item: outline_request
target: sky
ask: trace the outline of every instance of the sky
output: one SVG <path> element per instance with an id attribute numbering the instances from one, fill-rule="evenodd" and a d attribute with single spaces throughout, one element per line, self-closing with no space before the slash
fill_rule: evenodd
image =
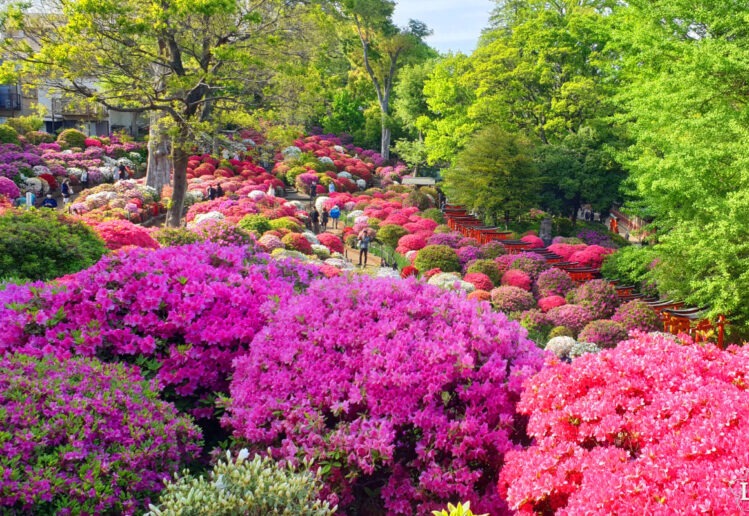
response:
<path id="1" fill-rule="evenodd" d="M 427 24 L 435 33 L 426 40 L 430 45 L 441 52 L 447 52 L 448 50 L 459 51 L 470 54 L 476 46 L 481 30 L 488 25 L 490 11 L 496 4 L 490 0 L 397 0 L 393 19 L 397 26 L 405 26 L 409 19 L 417 19 Z"/>

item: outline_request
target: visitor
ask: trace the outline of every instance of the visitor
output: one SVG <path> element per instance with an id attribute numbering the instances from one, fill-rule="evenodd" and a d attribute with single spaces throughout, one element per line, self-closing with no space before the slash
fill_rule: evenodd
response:
<path id="1" fill-rule="evenodd" d="M 317 184 L 318 184 L 316 180 L 313 180 L 313 181 L 310 186 L 310 198 L 314 200 L 316 198 L 317 194 Z"/>
<path id="2" fill-rule="evenodd" d="M 331 181 L 329 185 L 328 190 L 329 194 L 335 193 L 336 192 L 336 188 L 334 183 Z"/>
<path id="3" fill-rule="evenodd" d="M 213 185 L 209 185 L 208 189 L 207 190 L 207 194 L 210 201 L 215 200 L 216 196 L 216 190 Z"/>
<path id="4" fill-rule="evenodd" d="M 313 227 L 313 232 L 318 235 L 320 228 L 320 215 L 316 208 L 314 206 L 311 213 L 311 219 Z"/>
<path id="5" fill-rule="evenodd" d="M 362 256 L 363 258 L 363 263 L 365 268 L 367 265 L 368 250 L 371 240 L 371 236 L 366 228 L 359 233 L 358 238 L 359 248 L 360 250 L 358 267 L 362 267 Z"/>
<path id="6" fill-rule="evenodd" d="M 119 179 L 123 179 L 124 180 L 128 178 L 128 175 L 127 168 L 124 164 L 120 164 L 118 167 L 119 171 Z"/>
<path id="7" fill-rule="evenodd" d="M 216 188 L 216 197 L 219 198 L 224 196 L 224 191 L 220 183 Z"/>
<path id="8" fill-rule="evenodd" d="M 57 201 L 53 198 L 51 194 L 47 194 L 46 197 L 42 203 L 41 207 L 55 209 L 59 206 L 58 205 Z"/>
<path id="9" fill-rule="evenodd" d="M 113 182 L 116 183 L 120 180 L 120 174 L 121 176 L 120 168 L 118 167 L 114 167 L 113 176 Z"/>
<path id="10" fill-rule="evenodd" d="M 327 230 L 327 226 L 329 219 L 329 214 L 328 209 L 324 207 L 322 212 L 321 219 L 322 230 L 325 231 Z"/>
<path id="11" fill-rule="evenodd" d="M 333 221 L 333 229 L 338 229 L 338 223 L 341 213 L 340 209 L 336 204 L 330 211 L 330 216 Z"/>
<path id="12" fill-rule="evenodd" d="M 275 189 L 273 185 L 271 184 L 269 187 L 267 192 L 267 196 L 273 198 L 275 197 Z"/>
<path id="13" fill-rule="evenodd" d="M 72 190 L 69 184 L 69 180 L 65 179 L 61 186 L 61 192 L 63 199 L 63 206 L 67 205 L 70 201 L 71 193 L 72 195 Z"/>
<path id="14" fill-rule="evenodd" d="M 88 188 L 88 184 L 89 180 L 88 171 L 84 170 L 81 176 L 81 183 L 83 187 L 84 188 Z"/>

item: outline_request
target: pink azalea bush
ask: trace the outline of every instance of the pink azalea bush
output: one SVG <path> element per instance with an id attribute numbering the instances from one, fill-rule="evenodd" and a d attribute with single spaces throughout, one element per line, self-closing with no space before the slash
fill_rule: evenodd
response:
<path id="1" fill-rule="evenodd" d="M 280 248 L 284 248 L 284 245 L 279 237 L 272 234 L 265 234 L 258 240 L 258 244 L 260 248 L 264 251 L 269 253 L 276 249 Z"/>
<path id="2" fill-rule="evenodd" d="M 123 247 L 132 246 L 150 249 L 157 249 L 161 246 L 151 235 L 148 229 L 133 223 L 127 220 L 110 220 L 105 222 L 93 223 L 91 224 L 96 232 L 104 241 L 110 250 L 117 250 Z"/>
<path id="3" fill-rule="evenodd" d="M 614 348 L 618 343 L 627 339 L 628 335 L 627 329 L 620 323 L 610 320 L 596 320 L 587 324 L 579 334 L 578 340 L 582 342 L 588 342 L 597 344 L 601 348 Z"/>
<path id="4" fill-rule="evenodd" d="M 539 296 L 543 297 L 554 296 L 564 296 L 575 287 L 575 285 L 569 274 L 562 270 L 555 268 L 551 268 L 544 271 L 539 274 L 536 282 L 536 286 Z"/>
<path id="5" fill-rule="evenodd" d="M 464 276 L 463 280 L 474 285 L 478 290 L 491 291 L 494 287 L 493 283 L 489 277 L 485 274 L 478 272 L 469 273 Z"/>
<path id="6" fill-rule="evenodd" d="M 554 360 L 528 382 L 518 409 L 530 417 L 528 429 L 535 442 L 526 450 L 509 452 L 499 483 L 512 509 L 522 514 L 552 513 L 561 514 L 739 514 L 742 508 L 740 483 L 749 478 L 749 402 L 746 373 L 749 368 L 749 349 L 733 347 L 724 352 L 712 345 L 680 345 L 668 336 L 650 334 L 621 343 L 616 349 L 585 355 L 568 364 Z"/>
<path id="7" fill-rule="evenodd" d="M 219 244 L 229 246 L 233 246 L 254 245 L 255 241 L 254 237 L 248 232 L 235 225 L 224 220 L 208 219 L 192 227 L 190 230 L 197 235 L 200 241 L 208 241 Z"/>
<path id="8" fill-rule="evenodd" d="M 552 295 L 550 296 L 544 297 L 538 300 L 538 306 L 543 312 L 547 312 L 554 308 L 565 305 L 567 300 L 563 297 L 556 295 Z"/>
<path id="9" fill-rule="evenodd" d="M 316 236 L 321 244 L 325 246 L 332 252 L 337 252 L 342 254 L 344 251 L 344 246 L 342 240 L 337 236 L 333 234 L 329 233 L 322 233 Z"/>
<path id="10" fill-rule="evenodd" d="M 594 320 L 594 317 L 587 308 L 579 305 L 571 304 L 567 304 L 549 310 L 547 314 L 550 321 L 556 326 L 563 326 L 570 329 L 574 334 L 578 334 L 588 323 Z"/>
<path id="11" fill-rule="evenodd" d="M 603 319 L 611 317 L 620 303 L 620 299 L 617 294 L 615 288 L 606 280 L 598 279 L 589 281 L 581 285 L 574 290 L 568 293 L 567 300 L 571 303 L 586 307 L 595 319 Z"/>
<path id="12" fill-rule="evenodd" d="M 399 253 L 404 254 L 408 251 L 418 251 L 422 249 L 427 246 L 427 239 L 421 236 L 417 235 L 405 235 L 398 240 L 398 245 L 396 249 Z"/>
<path id="13" fill-rule="evenodd" d="M 314 458 L 322 473 L 329 497 L 345 511 L 356 511 L 354 492 L 379 493 L 379 514 L 426 514 L 453 499 L 468 500 L 474 508 L 495 513 L 506 510 L 493 482 L 505 452 L 518 447 L 512 436 L 523 435 L 513 411 L 523 381 L 541 365 L 541 354 L 520 330 L 518 325 L 472 301 L 414 280 L 377 280 L 359 277 L 313 283 L 307 293 L 275 309 L 270 326 L 257 335 L 247 355 L 236 360 L 226 422 L 238 437 L 265 451 L 269 447 L 273 456 L 296 462 L 302 458 Z"/>
<path id="14" fill-rule="evenodd" d="M 0 352 L 20 351 L 33 356 L 52 355 L 65 359 L 75 356 L 102 356 L 114 361 L 134 361 L 141 357 L 152 359 L 155 376 L 171 398 L 204 398 L 214 393 L 227 391 L 232 359 L 244 353 L 256 333 L 265 323 L 264 305 L 294 295 L 294 288 L 304 288 L 317 273 L 315 268 L 297 263 L 269 261 L 248 247 L 229 247 L 211 243 L 203 243 L 147 251 L 139 249 L 128 250 L 104 258 L 91 268 L 66 278 L 61 284 L 11 286 L 0 292 Z M 212 408 L 194 408 L 193 414 L 210 417 Z"/>
<path id="15" fill-rule="evenodd" d="M 528 274 L 520 270 L 514 269 L 510 269 L 502 275 L 501 284 L 520 288 L 527 291 L 531 291 L 532 279 Z"/>
<path id="16" fill-rule="evenodd" d="M 534 248 L 542 248 L 546 247 L 542 239 L 535 235 L 525 235 L 520 240 L 524 242 L 529 243 Z"/>
<path id="17" fill-rule="evenodd" d="M 623 324 L 628 331 L 637 330 L 647 332 L 656 331 L 662 328 L 662 323 L 657 313 L 643 301 L 637 300 L 633 300 L 619 306 L 612 317 L 612 320 Z"/>
<path id="18" fill-rule="evenodd" d="M 611 254 L 616 250 L 610 248 L 606 248 L 596 245 L 591 245 L 582 250 L 576 252 L 569 257 L 569 261 L 577 262 L 583 266 L 595 268 L 600 268 L 606 255 Z"/>
<path id="19" fill-rule="evenodd" d="M 3 196 L 11 200 L 14 200 L 20 196 L 20 191 L 15 183 L 11 180 L 5 177 L 0 176 L 0 196 Z"/>
<path id="20" fill-rule="evenodd" d="M 513 286 L 502 286 L 496 288 L 491 291 L 491 301 L 493 306 L 498 310 L 507 314 L 514 312 L 520 312 L 531 309 L 535 306 L 536 302 L 531 293 L 523 289 Z"/>
<path id="21" fill-rule="evenodd" d="M 200 449 L 200 431 L 186 418 L 178 416 L 172 404 L 158 400 L 154 386 L 143 380 L 138 372 L 120 364 L 112 365 L 89 359 L 72 357 L 60 363 L 53 357 L 37 359 L 28 356 L 11 354 L 0 357 L 0 432 L 3 436 L 0 470 L 4 471 L 0 509 L 5 514 L 132 514 L 142 512 L 164 486 L 163 482 L 194 460 Z"/>
<path id="22" fill-rule="evenodd" d="M 458 258 L 462 267 L 465 267 L 468 263 L 482 258 L 481 250 L 479 247 L 469 246 L 463 246 L 465 247 L 460 247 L 457 251 Z"/>
<path id="23" fill-rule="evenodd" d="M 540 274 L 551 267 L 546 261 L 544 257 L 536 253 L 528 252 L 524 252 L 516 255 L 511 255 L 513 259 L 509 265 L 509 269 L 517 269 L 522 271 L 529 275 L 534 280 L 539 277 Z"/>

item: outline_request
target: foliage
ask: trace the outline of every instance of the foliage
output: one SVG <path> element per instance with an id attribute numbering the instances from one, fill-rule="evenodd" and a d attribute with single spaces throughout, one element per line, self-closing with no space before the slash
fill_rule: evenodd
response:
<path id="1" fill-rule="evenodd" d="M 621 302 L 614 287 L 606 280 L 599 279 L 586 282 L 574 290 L 569 292 L 567 296 L 568 302 L 586 307 L 595 319 L 604 319 L 612 316 L 614 312 Z"/>
<path id="2" fill-rule="evenodd" d="M 669 514 L 692 513 L 695 509 L 720 514 L 737 514 L 741 483 L 747 474 L 749 399 L 743 373 L 749 366 L 749 354 L 747 348 L 734 348 L 724 352 L 711 345 L 682 345 L 669 336 L 650 334 L 621 343 L 615 349 L 582 356 L 569 364 L 553 362 L 530 380 L 519 405 L 519 410 L 530 417 L 528 428 L 535 442 L 528 450 L 510 452 L 501 474 L 500 489 L 506 494 L 510 507 L 522 514 L 541 512 L 598 513 L 604 506 L 607 513 L 640 514 L 645 506 Z"/>
<path id="3" fill-rule="evenodd" d="M 536 304 L 535 300 L 530 292 L 514 286 L 502 286 L 496 288 L 491 291 L 491 302 L 495 309 L 508 314 L 514 312 L 521 312 L 533 308 Z"/>
<path id="4" fill-rule="evenodd" d="M 496 264 L 493 260 L 487 259 L 481 259 L 474 262 L 466 269 L 466 273 L 483 273 L 489 277 L 494 285 L 501 285 L 501 276 Z"/>
<path id="5" fill-rule="evenodd" d="M 461 272 L 461 265 L 456 251 L 447 246 L 441 245 L 429 245 L 420 250 L 413 265 L 420 271 L 426 271 L 431 269 L 438 268 L 443 272 Z"/>
<path id="6" fill-rule="evenodd" d="M 302 226 L 296 219 L 289 217 L 282 217 L 270 221 L 270 226 L 272 230 L 283 229 L 298 233 L 302 231 Z"/>
<path id="7" fill-rule="evenodd" d="M 25 137 L 28 142 L 34 145 L 38 145 L 42 143 L 50 143 L 55 142 L 55 136 L 51 134 L 45 132 L 39 131 L 32 131 L 25 134 Z"/>
<path id="8" fill-rule="evenodd" d="M 0 459 L 0 468 L 7 473 L 2 482 L 4 495 L 0 503 L 4 510 L 20 514 L 55 514 L 106 513 L 133 514 L 163 488 L 163 481 L 182 466 L 191 462 L 199 449 L 200 433 L 188 418 L 178 417 L 174 407 L 157 399 L 155 386 L 143 381 L 139 373 L 122 365 L 107 365 L 96 360 L 72 358 L 59 362 L 53 357 L 38 359 L 22 355 L 6 355 L 0 359 L 0 407 L 4 416 L 0 421 L 4 451 Z"/>
<path id="9" fill-rule="evenodd" d="M 18 145 L 19 143 L 18 134 L 15 129 L 6 124 L 0 124 L 0 143 L 7 144 L 13 144 Z"/>
<path id="10" fill-rule="evenodd" d="M 440 511 L 433 511 L 433 516 L 488 516 L 487 514 L 481 515 L 474 515 L 470 508 L 470 501 L 463 504 L 459 502 L 456 506 L 449 504 L 447 510 L 443 509 Z"/>
<path id="11" fill-rule="evenodd" d="M 33 280 L 55 278 L 81 270 L 95 263 L 107 251 L 104 243 L 91 228 L 81 222 L 51 210 L 8 210 L 0 214 L 0 277 L 15 276 Z"/>
<path id="12" fill-rule="evenodd" d="M 662 323 L 657 313 L 645 303 L 639 300 L 633 300 L 619 306 L 613 315 L 612 320 L 621 323 L 628 331 L 637 330 L 645 332 L 657 331 L 662 329 Z"/>
<path id="13" fill-rule="evenodd" d="M 86 135 L 79 130 L 70 128 L 63 131 L 57 136 L 57 142 L 63 150 L 74 148 L 78 148 L 83 149 L 85 146 Z"/>
<path id="14" fill-rule="evenodd" d="M 422 212 L 421 217 L 426 218 L 433 220 L 439 224 L 444 224 L 445 220 L 443 215 L 439 208 L 430 208 Z"/>
<path id="15" fill-rule="evenodd" d="M 588 342 L 596 344 L 599 348 L 613 348 L 620 342 L 626 340 L 628 335 L 627 328 L 621 323 L 611 320 L 597 320 L 591 322 L 583 328 L 577 339 L 582 342 Z"/>
<path id="16" fill-rule="evenodd" d="M 397 247 L 400 238 L 408 234 L 408 230 L 399 225 L 391 224 L 381 225 L 377 233 L 377 238 L 387 245 L 393 248 Z"/>
<path id="17" fill-rule="evenodd" d="M 275 456 L 293 459 L 314 458 L 334 499 L 345 510 L 356 511 L 353 496 L 367 493 L 390 514 L 425 514 L 455 497 L 495 511 L 503 507 L 491 481 L 504 453 L 515 446 L 510 436 L 523 434 L 514 417 L 513 401 L 520 391 L 523 379 L 540 366 L 540 354 L 514 323 L 476 303 L 411 279 L 338 278 L 314 283 L 306 294 L 276 308 L 271 325 L 256 337 L 247 355 L 237 361 L 226 420 L 237 436 L 262 449 L 270 445 Z M 347 321 L 345 325 L 330 324 L 333 319 Z M 475 483 L 480 476 L 488 482 Z"/>
<path id="18" fill-rule="evenodd" d="M 404 207 L 415 207 L 419 209 L 419 211 L 424 211 L 433 208 L 434 203 L 434 199 L 431 199 L 428 195 L 424 193 L 419 190 L 413 190 L 407 196 L 403 203 Z"/>
<path id="19" fill-rule="evenodd" d="M 554 326 L 549 333 L 549 339 L 556 337 L 562 336 L 574 338 L 574 332 L 568 328 L 563 326 Z"/>
<path id="20" fill-rule="evenodd" d="M 656 254 L 652 247 L 627 246 L 619 249 L 604 258 L 603 264 L 601 268 L 601 272 L 606 278 L 620 280 L 626 285 L 630 285 L 639 286 L 650 279 L 651 265 L 656 258 Z"/>
<path id="21" fill-rule="evenodd" d="M 186 228 L 161 228 L 152 235 L 153 237 L 162 247 L 186 245 L 196 243 L 199 239 L 198 235 Z"/>
<path id="22" fill-rule="evenodd" d="M 262 215 L 256 215 L 250 214 L 241 219 L 238 224 L 239 227 L 247 231 L 254 231 L 259 236 L 272 229 L 269 219 Z"/>
<path id="23" fill-rule="evenodd" d="M 40 131 L 44 125 L 44 120 L 38 116 L 32 115 L 30 116 L 21 116 L 9 118 L 6 120 L 5 124 L 15 129 L 17 133 L 27 135 L 31 132 Z"/>
<path id="24" fill-rule="evenodd" d="M 283 467 L 268 458 L 263 458 L 257 455 L 249 461 L 247 449 L 242 449 L 234 460 L 229 452 L 213 466 L 207 478 L 203 476 L 196 478 L 184 471 L 182 476 L 167 484 L 160 496 L 158 507 L 151 504 L 149 516 L 177 516 L 189 514 L 210 514 L 217 515 L 240 514 L 274 514 L 286 516 L 328 516 L 336 511 L 326 503 L 316 500 L 321 486 L 316 476 L 305 470 L 297 472 L 289 466 Z"/>

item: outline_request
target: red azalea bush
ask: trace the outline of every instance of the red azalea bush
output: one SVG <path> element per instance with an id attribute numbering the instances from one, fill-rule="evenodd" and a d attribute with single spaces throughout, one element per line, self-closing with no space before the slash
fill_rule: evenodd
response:
<path id="1" fill-rule="evenodd" d="M 578 340 L 582 342 L 588 342 L 597 344 L 601 348 L 614 348 L 618 343 L 627 339 L 628 335 L 627 329 L 620 323 L 610 320 L 597 320 L 591 322 L 585 326 L 578 336 Z"/>
<path id="2" fill-rule="evenodd" d="M 571 303 L 586 307 L 595 319 L 605 319 L 611 317 L 620 303 L 620 299 L 615 289 L 607 280 L 597 279 L 585 283 L 567 294 L 567 300 Z"/>
<path id="3" fill-rule="evenodd" d="M 148 229 L 133 223 L 127 220 L 112 220 L 91 224 L 97 233 L 105 242 L 109 250 L 117 250 L 123 247 L 130 246 L 140 247 L 150 249 L 157 249 L 161 246 L 151 235 Z"/>
<path id="4" fill-rule="evenodd" d="M 238 437 L 263 450 L 270 448 L 272 456 L 296 461 L 314 457 L 328 490 L 328 498 L 352 514 L 362 510 L 353 494 L 369 492 L 377 514 L 426 514 L 453 499 L 467 500 L 478 510 L 505 512 L 504 502 L 496 495 L 496 476 L 504 454 L 518 446 L 513 439 L 522 435 L 522 423 L 514 417 L 514 401 L 518 398 L 523 380 L 541 366 L 541 353 L 521 332 L 518 325 L 461 297 L 414 280 L 377 280 L 359 277 L 315 282 L 306 293 L 278 307 L 272 316 L 273 322 L 255 338 L 246 356 L 236 360 L 226 421 Z"/>
<path id="5" fill-rule="evenodd" d="M 543 312 L 547 312 L 552 309 L 567 304 L 565 298 L 557 295 L 550 296 L 544 297 L 538 300 L 538 306 Z"/>
<path id="6" fill-rule="evenodd" d="M 547 314 L 549 319 L 555 326 L 563 326 L 570 329 L 576 335 L 589 323 L 595 319 L 589 310 L 585 307 L 573 304 L 568 304 L 551 309 Z"/>
<path id="7" fill-rule="evenodd" d="M 520 312 L 533 308 L 536 303 L 531 293 L 518 287 L 510 286 L 502 286 L 491 290 L 491 301 L 493 306 L 498 310 L 505 313 Z"/>
<path id="8" fill-rule="evenodd" d="M 313 251 L 310 242 L 302 235 L 298 233 L 290 233 L 285 235 L 281 240 L 284 245 L 286 249 L 297 251 L 308 255 L 312 255 Z"/>
<path id="9" fill-rule="evenodd" d="M 329 233 L 323 233 L 316 235 L 320 243 L 328 248 L 331 252 L 331 253 L 335 252 L 343 254 L 344 250 L 344 246 L 342 240 L 337 236 L 333 234 Z"/>
<path id="10" fill-rule="evenodd" d="M 413 276 L 417 276 L 419 271 L 416 267 L 410 265 L 405 267 L 401 270 L 400 276 L 404 279 Z"/>
<path id="11" fill-rule="evenodd" d="M 442 272 L 444 272 L 439 268 L 432 268 L 423 273 L 423 277 L 428 280 L 429 279 L 434 276 Z"/>
<path id="12" fill-rule="evenodd" d="M 405 235 L 398 240 L 397 251 L 402 254 L 412 250 L 417 251 L 422 249 L 428 245 L 426 239 L 418 235 Z"/>
<path id="13" fill-rule="evenodd" d="M 646 332 L 655 331 L 662 329 L 662 323 L 658 315 L 652 308 L 642 301 L 638 300 L 633 300 L 619 306 L 612 317 L 612 320 L 623 324 L 628 331 L 637 330 Z"/>
<path id="14" fill-rule="evenodd" d="M 568 364 L 554 360 L 528 382 L 518 409 L 530 417 L 528 429 L 535 442 L 527 450 L 510 452 L 501 473 L 500 487 L 512 508 L 522 514 L 554 513 L 559 514 L 739 514 L 742 508 L 741 485 L 749 476 L 749 395 L 745 376 L 749 366 L 749 348 L 732 348 L 724 352 L 712 345 L 680 345 L 668 336 L 650 334 L 621 343 L 616 349 L 585 355 Z"/>
<path id="15" fill-rule="evenodd" d="M 521 270 L 514 269 L 510 269 L 502 275 L 501 284 L 520 288 L 529 291 L 531 290 L 532 280 L 530 276 Z"/>
<path id="16" fill-rule="evenodd" d="M 475 272 L 466 274 L 463 280 L 474 285 L 476 289 L 486 291 L 491 291 L 494 287 L 494 285 L 490 278 L 485 274 L 479 272 Z"/>
<path id="17" fill-rule="evenodd" d="M 0 352 L 18 351 L 35 356 L 52 354 L 64 359 L 74 356 L 99 356 L 114 361 L 138 361 L 139 357 L 151 359 L 150 366 L 166 393 L 197 415 L 211 416 L 213 408 L 196 408 L 196 398 L 212 397 L 215 392 L 226 392 L 233 358 L 243 353 L 258 330 L 265 324 L 264 305 L 274 299 L 283 299 L 308 284 L 317 271 L 314 267 L 293 262 L 266 261 L 265 255 L 254 255 L 250 247 L 228 247 L 208 242 L 146 251 L 137 248 L 103 258 L 95 266 L 66 278 L 61 284 L 10 286 L 0 292 Z"/>
<path id="18" fill-rule="evenodd" d="M 143 511 L 164 487 L 164 482 L 200 453 L 200 432 L 189 419 L 178 416 L 172 404 L 158 400 L 154 385 L 144 381 L 138 372 L 122 365 L 104 364 L 95 359 L 71 358 L 59 363 L 53 356 L 40 359 L 14 354 L 0 357 L 0 433 L 3 437 L 0 470 L 5 472 L 1 484 L 0 510 L 5 514 L 130 514 Z"/>
<path id="19" fill-rule="evenodd" d="M 562 270 L 555 268 L 551 268 L 540 273 L 537 279 L 536 286 L 539 296 L 543 297 L 554 296 L 564 296 L 575 287 L 575 285 L 569 274 Z"/>

